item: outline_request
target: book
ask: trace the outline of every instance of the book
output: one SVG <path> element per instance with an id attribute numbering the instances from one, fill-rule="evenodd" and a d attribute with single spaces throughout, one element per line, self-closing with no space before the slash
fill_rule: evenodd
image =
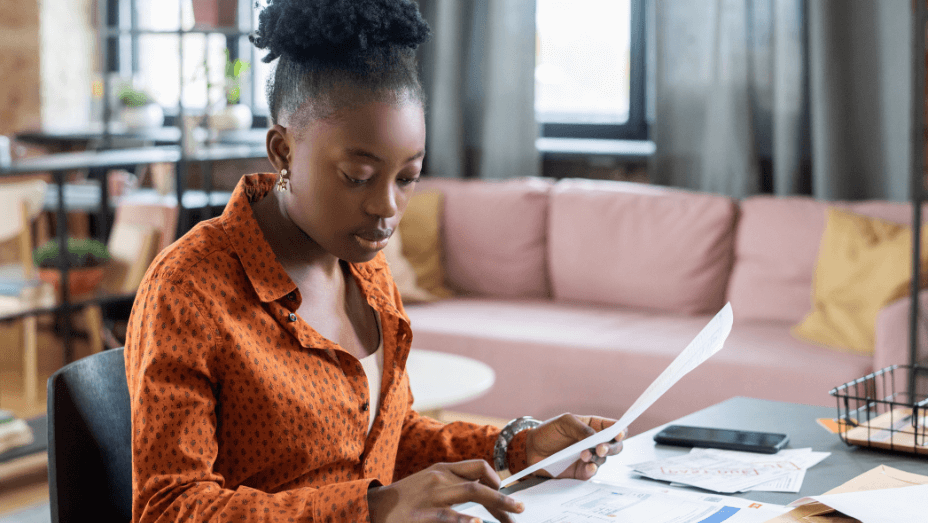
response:
<path id="1" fill-rule="evenodd" d="M 14 448 L 31 444 L 34 440 L 33 432 L 25 420 L 19 419 L 15 419 L 0 424 L 0 454 Z"/>

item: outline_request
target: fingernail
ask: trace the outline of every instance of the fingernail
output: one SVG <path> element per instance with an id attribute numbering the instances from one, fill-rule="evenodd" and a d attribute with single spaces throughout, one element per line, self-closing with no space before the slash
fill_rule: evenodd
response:
<path id="1" fill-rule="evenodd" d="M 481 519 L 476 517 L 475 517 L 470 520 L 470 523 L 483 523 Z"/>
<path id="2" fill-rule="evenodd" d="M 522 512 L 524 509 L 524 503 L 517 501 L 514 504 L 514 506 L 517 512 Z"/>

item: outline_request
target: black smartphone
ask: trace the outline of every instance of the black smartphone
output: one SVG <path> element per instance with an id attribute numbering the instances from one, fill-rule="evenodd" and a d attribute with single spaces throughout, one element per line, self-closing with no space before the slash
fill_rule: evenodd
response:
<path id="1" fill-rule="evenodd" d="M 777 452 L 788 443 L 789 438 L 786 434 L 700 427 L 676 425 L 671 425 L 662 430 L 654 436 L 655 442 L 662 444 L 691 447 L 702 447 L 772 454 Z"/>

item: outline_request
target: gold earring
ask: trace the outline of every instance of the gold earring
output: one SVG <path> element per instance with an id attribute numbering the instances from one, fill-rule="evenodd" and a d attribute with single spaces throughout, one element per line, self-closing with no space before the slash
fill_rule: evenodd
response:
<path id="1" fill-rule="evenodd" d="M 278 180 L 276 186 L 277 191 L 283 192 L 287 190 L 287 185 L 289 173 L 287 169 L 284 168 L 280 171 Z"/>

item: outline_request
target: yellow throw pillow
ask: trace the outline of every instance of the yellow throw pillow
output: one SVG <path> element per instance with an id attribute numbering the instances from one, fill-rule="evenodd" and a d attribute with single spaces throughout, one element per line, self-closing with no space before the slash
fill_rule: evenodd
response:
<path id="1" fill-rule="evenodd" d="M 417 285 L 416 273 L 410 263 L 402 254 L 402 233 L 395 233 L 383 251 L 390 269 L 391 274 L 404 303 L 423 302 L 433 301 L 439 298 Z"/>
<path id="2" fill-rule="evenodd" d="M 440 230 L 443 194 L 435 190 L 421 193 L 416 193 L 411 197 L 399 226 L 399 233 L 402 238 L 402 254 L 412 267 L 415 273 L 417 286 L 426 291 L 436 298 L 447 298 L 453 294 L 445 285 L 445 279 L 442 261 L 442 247 Z"/>
<path id="3" fill-rule="evenodd" d="M 863 354 L 872 354 L 874 349 L 875 327 L 878 311 L 889 303 L 909 294 L 911 277 L 911 228 L 901 225 L 831 207 L 823 235 L 812 290 L 812 312 L 792 331 L 797 336 L 814 342 Z M 928 229 L 923 229 L 921 263 L 926 264 Z"/>

